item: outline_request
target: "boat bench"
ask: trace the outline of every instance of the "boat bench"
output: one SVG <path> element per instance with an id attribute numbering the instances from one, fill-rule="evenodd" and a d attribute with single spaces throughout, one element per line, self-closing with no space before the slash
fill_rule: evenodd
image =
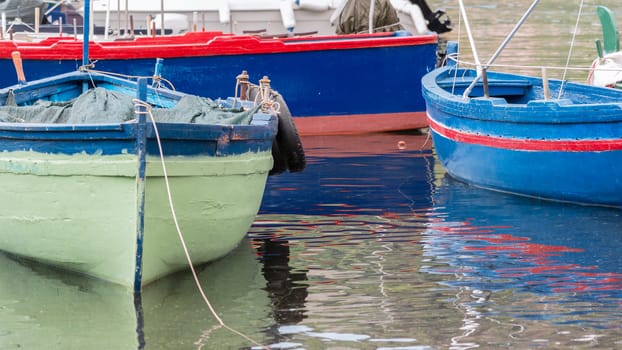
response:
<path id="1" fill-rule="evenodd" d="M 523 96 L 532 88 L 532 83 L 526 79 L 516 80 L 518 79 L 489 79 L 488 84 L 489 96 L 494 97 L 502 97 Z M 440 80 L 438 82 L 438 86 L 448 91 L 452 91 L 457 94 L 462 94 L 469 87 L 472 82 L 472 76 L 466 79 L 462 78 L 451 78 Z M 484 96 L 483 82 L 479 81 L 470 92 L 469 97 L 480 97 Z"/>

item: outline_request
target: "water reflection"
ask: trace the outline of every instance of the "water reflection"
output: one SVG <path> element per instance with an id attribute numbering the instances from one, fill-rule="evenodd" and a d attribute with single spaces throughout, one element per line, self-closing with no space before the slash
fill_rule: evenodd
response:
<path id="1" fill-rule="evenodd" d="M 109 283 L 52 269 L 36 263 L 21 261 L 0 253 L 0 349 L 185 349 L 242 348 L 253 344 L 221 327 L 220 327 L 201 298 L 190 273 L 183 272 L 172 275 L 146 287 L 136 304 L 132 293 Z M 212 264 L 198 268 L 199 277 L 212 304 L 226 324 L 260 342 L 264 341 L 262 329 L 271 326 L 269 299 L 263 288 L 265 284 L 256 256 L 247 240 L 229 256 Z"/>
<path id="2" fill-rule="evenodd" d="M 415 133 L 394 133 L 341 136 L 307 136 L 303 141 L 309 164 L 305 172 L 294 174 L 284 174 L 270 178 L 267 187 L 260 213 L 320 215 L 354 215 L 358 214 L 385 215 L 392 213 L 409 212 L 416 208 L 429 207 L 431 186 L 434 168 L 434 157 L 432 153 L 432 141 L 427 134 Z M 403 187 L 411 190 L 407 202 L 402 191 Z"/>
<path id="3" fill-rule="evenodd" d="M 520 324 L 521 334 L 538 334 L 543 330 L 525 328 L 524 323 L 532 321 L 565 330 L 564 326 L 584 327 L 586 334 L 576 336 L 570 344 L 587 344 L 598 340 L 601 344 L 616 347 L 619 341 L 622 293 L 622 258 L 619 253 L 622 248 L 622 213 L 618 210 L 561 204 L 507 195 L 474 188 L 444 177 L 435 193 L 435 219 L 425 234 L 424 249 L 430 262 L 422 271 L 428 273 L 450 276 L 443 284 L 459 290 L 465 294 L 460 299 L 460 305 L 473 316 L 491 318 L 501 322 Z"/>
<path id="4" fill-rule="evenodd" d="M 605 348 L 618 348 L 622 331 L 620 325 L 622 293 L 622 258 L 618 253 L 622 247 L 622 219 L 618 210 L 567 205 L 517 197 L 474 188 L 446 177 L 435 163 L 432 154 L 423 149 L 411 152 L 404 163 L 400 149 L 373 155 L 367 146 L 362 153 L 339 152 L 343 144 L 324 137 L 322 147 L 309 147 L 312 162 L 308 172 L 299 176 L 271 179 L 271 185 L 281 189 L 265 197 L 261 215 L 249 235 L 257 242 L 287 246 L 289 255 L 286 270 L 303 277 L 291 282 L 298 290 L 306 288 L 306 300 L 295 299 L 295 304 L 280 303 L 277 307 L 283 310 L 295 309 L 302 318 L 282 320 L 277 329 L 279 339 L 311 348 L 323 348 L 320 344 L 361 348 L 447 348 L 460 349 L 503 346 L 536 347 L 566 346 L 577 348 L 599 345 Z M 289 190 L 293 188 L 303 200 L 295 202 L 295 211 L 303 211 L 307 215 L 287 215 Z M 311 188 L 303 187 L 309 183 L 319 184 Z M 352 190 L 351 183 L 362 184 Z M 362 165 L 366 171 L 354 171 Z"/>
<path id="5" fill-rule="evenodd" d="M 622 211 L 545 202 L 477 189 L 446 177 L 436 161 L 424 134 L 385 134 L 345 137 L 318 137 L 302 139 L 310 158 L 307 172 L 271 177 L 261 212 L 243 244 L 229 256 L 200 268 L 199 277 L 216 311 L 225 323 L 256 341 L 275 349 L 459 349 L 482 348 L 618 348 L 622 347 L 622 255 Z M 259 345 L 219 326 L 202 300 L 187 270 L 147 286 L 136 305 L 133 295 L 108 284 L 0 255 L 0 348 L 55 349 L 260 349 Z"/>

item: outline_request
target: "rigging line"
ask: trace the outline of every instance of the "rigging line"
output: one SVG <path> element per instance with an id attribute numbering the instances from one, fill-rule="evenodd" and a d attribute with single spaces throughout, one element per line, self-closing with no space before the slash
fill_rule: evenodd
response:
<path id="1" fill-rule="evenodd" d="M 527 10 L 522 16 L 512 30 L 506 37 L 502 43 L 490 59 L 486 62 L 486 70 L 494 62 L 521 27 L 527 19 L 531 14 L 540 0 L 534 0 L 533 2 Z M 476 57 L 476 62 L 478 63 L 477 70 L 477 74 L 476 78 L 472 81 L 471 85 L 464 90 L 463 97 L 468 97 L 471 91 L 482 76 L 482 68 L 480 63 Z M 466 22 L 465 20 L 465 25 L 467 25 Z M 460 0 L 460 4 L 462 1 Z"/>
<path id="2" fill-rule="evenodd" d="M 584 3 L 584 0 L 581 0 L 577 17 L 575 24 L 575 28 L 574 28 L 570 47 L 569 50 L 566 63 L 566 66 L 570 65 L 569 64 L 573 48 L 575 43 L 576 35 L 578 29 L 579 21 L 581 16 Z M 566 77 L 566 71 L 565 69 L 562 77 L 562 81 L 559 92 L 558 97 L 560 100 L 563 93 Z"/>
<path id="3" fill-rule="evenodd" d="M 452 57 L 452 55 L 447 55 L 446 58 L 455 62 L 456 68 L 458 67 L 459 61 L 460 42 L 462 37 L 462 16 L 460 13 L 458 20 L 458 48 L 456 54 L 455 52 L 455 57 Z M 457 68 L 454 73 L 452 86 L 451 93 L 454 94 L 455 92 L 455 87 L 457 80 Z"/>
<path id="4" fill-rule="evenodd" d="M 468 19 L 464 5 L 463 1 L 459 0 L 460 12 L 463 18 L 465 27 L 470 44 L 473 56 L 477 66 L 478 76 L 481 71 L 482 67 L 481 66 L 481 62 L 479 61 L 479 57 L 473 37 Z"/>
<path id="5" fill-rule="evenodd" d="M 591 70 L 593 67 L 581 67 L 559 66 L 552 66 L 530 65 L 523 65 L 501 64 L 492 64 L 488 67 L 498 68 L 499 67 L 506 68 L 529 69 L 540 70 L 543 68 L 555 70 L 567 70 L 580 71 Z M 460 60 L 456 58 L 451 57 L 449 58 L 457 63 L 464 65 L 472 66 L 476 66 L 476 63 L 464 60 Z M 620 69 L 612 68 L 606 70 L 616 71 L 620 71 Z"/>
<path id="6" fill-rule="evenodd" d="M 165 185 L 168 198 L 168 202 L 171 212 L 174 224 L 192 274 L 196 285 L 203 299 L 213 316 L 222 327 L 265 349 L 269 349 L 268 347 L 263 345 L 246 335 L 225 324 L 223 320 L 218 316 L 214 308 L 205 293 L 202 287 L 195 269 L 179 224 L 172 199 L 169 180 L 167 171 L 161 142 L 156 122 L 152 113 L 151 105 L 146 102 L 137 99 L 133 99 L 133 102 L 136 107 L 141 106 L 145 108 L 146 112 L 139 112 L 148 114 L 153 127 L 158 147 Z"/>

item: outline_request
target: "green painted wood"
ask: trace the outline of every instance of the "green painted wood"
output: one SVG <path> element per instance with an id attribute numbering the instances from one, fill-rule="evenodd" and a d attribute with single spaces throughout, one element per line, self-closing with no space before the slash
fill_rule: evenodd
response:
<path id="1" fill-rule="evenodd" d="M 600 58 L 601 58 L 608 54 L 620 51 L 619 34 L 614 13 L 607 7 L 598 5 L 597 8 L 597 14 L 600 20 L 603 34 L 603 40 L 597 39 L 596 41 L 597 51 Z"/>
<path id="2" fill-rule="evenodd" d="M 45 263 L 92 276 L 133 288 L 135 267 L 137 214 L 136 190 L 136 155 L 109 156 L 80 154 L 74 155 L 56 155 L 31 152 L 3 152 L 0 156 L 0 214 L 0 248 L 11 253 L 29 257 Z M 250 152 L 242 155 L 219 157 L 167 157 L 166 162 L 173 200 L 183 234 L 195 264 L 201 264 L 228 254 L 245 236 L 259 209 L 268 174 L 273 162 L 271 152 Z M 145 221 L 143 255 L 143 284 L 147 284 L 171 272 L 187 268 L 187 262 L 175 230 L 165 188 L 160 158 L 147 156 L 145 191 Z"/>

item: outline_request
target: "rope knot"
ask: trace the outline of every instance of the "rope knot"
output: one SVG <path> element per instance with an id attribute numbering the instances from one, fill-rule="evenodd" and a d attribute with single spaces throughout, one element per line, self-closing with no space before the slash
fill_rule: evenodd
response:
<path id="1" fill-rule="evenodd" d="M 137 99 L 132 99 L 132 101 L 134 105 L 134 110 L 135 114 L 151 114 L 152 106 L 148 103 L 144 101 Z M 142 110 L 141 111 L 140 107 L 144 107 L 146 109 Z"/>

